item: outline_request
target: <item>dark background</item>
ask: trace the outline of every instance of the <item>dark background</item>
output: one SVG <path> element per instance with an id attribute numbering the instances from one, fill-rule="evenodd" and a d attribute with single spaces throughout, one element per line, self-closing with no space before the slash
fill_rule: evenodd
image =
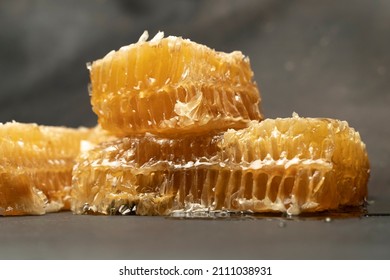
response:
<path id="1" fill-rule="evenodd" d="M 181 36 L 222 51 L 240 50 L 249 57 L 263 99 L 262 106 L 266 118 L 288 117 L 295 111 L 302 116 L 338 118 L 344 120 L 360 132 L 369 153 L 372 171 L 369 186 L 369 213 L 377 217 L 352 218 L 326 223 L 321 219 L 282 220 L 278 218 L 226 220 L 176 220 L 157 217 L 86 217 L 63 213 L 37 217 L 0 218 L 0 258 L 281 258 L 390 258 L 390 217 L 382 215 L 390 213 L 390 144 L 390 1 L 308 1 L 250 1 L 59 1 L 22 1 L 0 1 L 0 123 L 12 120 L 50 125 L 91 126 L 96 125 L 96 117 L 91 111 L 87 87 L 89 80 L 86 63 L 102 57 L 111 50 L 137 41 L 144 30 L 148 30 L 151 36 L 161 29 L 167 35 Z"/>

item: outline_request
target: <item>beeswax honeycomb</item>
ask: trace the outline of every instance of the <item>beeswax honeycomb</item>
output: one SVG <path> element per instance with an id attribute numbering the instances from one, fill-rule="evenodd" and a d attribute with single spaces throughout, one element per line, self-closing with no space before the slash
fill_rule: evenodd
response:
<path id="1" fill-rule="evenodd" d="M 151 41 L 147 41 L 147 32 L 142 35 L 138 43 L 123 47 L 116 52 L 112 51 L 102 59 L 95 61 L 89 66 L 91 81 L 91 102 L 100 124 L 103 128 L 118 136 L 141 135 L 147 132 L 165 137 L 173 137 L 185 134 L 201 134 L 213 131 L 223 131 L 229 128 L 245 128 L 250 120 L 261 120 L 262 116 L 259 109 L 260 97 L 256 84 L 252 81 L 253 75 L 248 58 L 244 57 L 241 52 L 236 51 L 229 54 L 215 51 L 205 46 L 181 38 L 172 36 L 165 38 L 161 31 Z"/>
<path id="2" fill-rule="evenodd" d="M 218 135 L 190 136 L 180 139 L 172 139 L 149 136 L 142 138 L 125 138 L 98 146 L 81 156 L 75 166 L 73 175 L 72 210 L 78 213 L 160 215 L 168 215 L 174 211 L 215 210 L 264 212 L 286 212 L 290 214 L 336 209 L 342 206 L 361 206 L 367 194 L 367 182 L 369 175 L 369 164 L 365 147 L 358 133 L 345 122 L 328 119 L 301 118 L 296 115 L 292 118 L 282 119 L 267 119 L 261 122 L 251 122 L 248 128 L 237 130 L 232 129 Z"/>
<path id="3" fill-rule="evenodd" d="M 60 127 L 39 126 L 35 124 L 13 123 L 0 124 L 0 215 L 15 215 L 38 214 L 70 208 L 70 200 L 71 173 L 75 157 L 80 153 L 80 142 L 84 140 L 103 139 L 102 132 L 95 129 L 90 130 L 85 128 L 75 129 Z"/>

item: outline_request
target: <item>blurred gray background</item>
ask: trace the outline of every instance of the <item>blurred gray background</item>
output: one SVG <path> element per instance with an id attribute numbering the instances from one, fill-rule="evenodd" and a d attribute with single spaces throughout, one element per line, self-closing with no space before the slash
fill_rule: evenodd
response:
<path id="1" fill-rule="evenodd" d="M 144 30 L 148 30 L 152 37 L 160 29 L 167 35 L 175 35 L 184 37 L 221 51 L 240 50 L 249 57 L 263 99 L 262 107 L 266 117 L 288 117 L 295 111 L 302 116 L 335 118 L 346 120 L 360 132 L 368 150 L 372 168 L 372 174 L 369 186 L 370 200 L 376 202 L 368 208 L 374 214 L 390 214 L 390 144 L 390 1 L 384 0 L 311 1 L 307 0 L 277 1 L 257 1 L 253 0 L 233 1 L 224 0 L 210 1 L 87 1 L 73 0 L 69 1 L 22 0 L 0 2 L 0 123 L 13 120 L 51 125 L 94 126 L 97 118 L 91 111 L 87 87 L 89 79 L 86 63 L 102 57 L 111 50 L 137 41 Z M 380 228 L 380 234 L 390 235 L 390 218 L 379 218 L 375 225 Z M 387 247 L 376 244 L 378 248 L 389 249 L 376 257 L 390 256 L 390 247 L 387 241 Z M 360 239 L 382 240 L 367 233 Z"/>

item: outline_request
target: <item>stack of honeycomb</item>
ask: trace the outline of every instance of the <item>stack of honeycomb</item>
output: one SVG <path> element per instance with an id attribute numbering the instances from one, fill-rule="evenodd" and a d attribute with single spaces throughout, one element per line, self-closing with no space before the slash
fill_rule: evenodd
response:
<path id="1" fill-rule="evenodd" d="M 328 119 L 299 118 L 296 114 L 292 118 L 261 121 L 263 117 L 259 109 L 260 97 L 248 60 L 239 52 L 221 53 L 190 41 L 175 37 L 165 37 L 160 32 L 149 42 L 145 33 L 136 44 L 124 47 L 89 65 L 91 77 L 91 103 L 101 126 L 119 138 L 114 141 L 104 143 L 80 155 L 73 171 L 72 210 L 77 213 L 167 215 L 175 211 L 219 211 L 286 212 L 291 214 L 336 209 L 340 207 L 361 205 L 366 197 L 369 168 L 367 153 L 358 133 L 344 122 Z"/>
<path id="2" fill-rule="evenodd" d="M 188 212 L 233 211 L 301 213 L 337 209 L 341 207 L 362 205 L 367 194 L 367 184 L 370 168 L 365 146 L 358 133 L 345 122 L 329 119 L 300 118 L 296 113 L 292 118 L 264 120 L 259 108 L 261 100 L 248 59 L 239 52 L 221 53 L 182 38 L 164 36 L 160 32 L 149 42 L 145 32 L 138 43 L 124 47 L 89 65 L 91 77 L 91 103 L 101 125 L 93 129 L 75 129 L 14 123 L 0 124 L 0 215 L 43 214 L 47 212 L 72 209 L 76 213 L 160 215 L 168 215 L 175 211 Z"/>

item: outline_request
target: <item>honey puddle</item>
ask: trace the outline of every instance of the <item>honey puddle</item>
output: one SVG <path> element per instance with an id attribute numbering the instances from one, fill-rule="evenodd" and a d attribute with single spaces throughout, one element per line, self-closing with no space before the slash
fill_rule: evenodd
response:
<path id="1" fill-rule="evenodd" d="M 390 213 L 370 213 L 366 206 L 360 207 L 348 207 L 335 211 L 326 211 L 314 213 L 302 213 L 299 215 L 290 215 L 283 213 L 253 213 L 246 211 L 235 212 L 229 211 L 207 211 L 191 212 L 177 211 L 166 217 L 168 219 L 190 219 L 213 220 L 260 220 L 279 221 L 278 226 L 281 227 L 286 227 L 286 221 L 297 221 L 314 220 L 323 221 L 326 223 L 330 223 L 335 220 L 339 220 L 355 218 L 359 218 L 359 219 L 371 217 L 390 217 Z"/>

